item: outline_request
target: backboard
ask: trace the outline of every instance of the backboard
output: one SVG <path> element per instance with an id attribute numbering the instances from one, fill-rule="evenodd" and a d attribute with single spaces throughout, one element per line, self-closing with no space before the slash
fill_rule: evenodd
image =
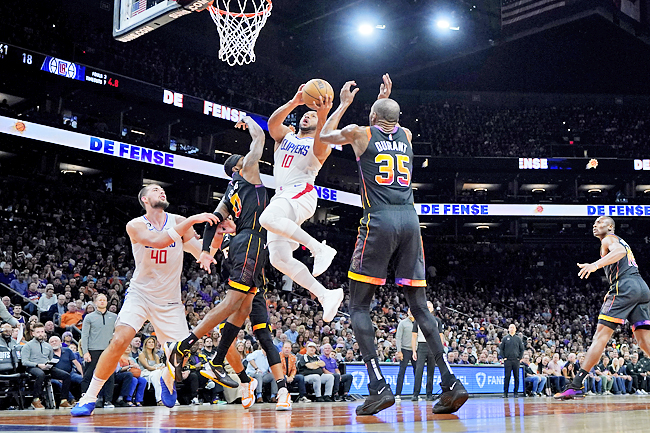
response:
<path id="1" fill-rule="evenodd" d="M 198 12 L 204 10 L 211 4 L 213 0 L 182 0 L 178 2 L 174 0 L 114 0 L 113 38 L 124 43 L 135 39 L 154 30 L 171 21 L 194 12 Z"/>

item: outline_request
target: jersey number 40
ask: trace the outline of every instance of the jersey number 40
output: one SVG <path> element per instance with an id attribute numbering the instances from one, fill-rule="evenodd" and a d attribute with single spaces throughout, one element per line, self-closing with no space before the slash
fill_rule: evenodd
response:
<path id="1" fill-rule="evenodd" d="M 411 161 L 408 155 L 402 155 L 378 154 L 375 158 L 375 163 L 382 164 L 378 167 L 380 174 L 375 176 L 376 183 L 383 185 L 392 185 L 396 180 L 399 185 L 406 187 L 410 185 L 411 173 L 406 165 Z"/>
<path id="2" fill-rule="evenodd" d="M 160 250 L 156 249 L 152 249 L 151 252 L 151 260 L 155 262 L 157 264 L 166 264 L 167 254 L 167 250 L 164 249 Z"/>

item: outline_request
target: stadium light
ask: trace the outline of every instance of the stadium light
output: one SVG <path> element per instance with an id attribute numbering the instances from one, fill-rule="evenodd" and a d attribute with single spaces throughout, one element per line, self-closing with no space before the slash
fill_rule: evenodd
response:
<path id="1" fill-rule="evenodd" d="M 362 23 L 358 28 L 359 33 L 365 36 L 367 36 L 371 35 L 374 31 L 374 26 L 371 26 L 373 25 L 366 23 Z"/>
<path id="2" fill-rule="evenodd" d="M 436 27 L 440 30 L 446 31 L 447 30 L 458 31 L 460 30 L 459 26 L 453 26 L 449 20 L 443 18 L 436 21 Z"/>

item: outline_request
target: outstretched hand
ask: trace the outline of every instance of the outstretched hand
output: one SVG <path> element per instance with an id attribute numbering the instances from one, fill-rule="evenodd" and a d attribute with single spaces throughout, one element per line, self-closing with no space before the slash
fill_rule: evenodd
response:
<path id="1" fill-rule="evenodd" d="M 333 105 L 333 98 L 329 95 L 325 95 L 324 97 L 322 96 L 319 97 L 319 103 L 314 103 L 319 123 L 324 125 L 327 120 L 327 117 Z"/>
<path id="2" fill-rule="evenodd" d="M 305 104 L 302 98 L 302 91 L 305 85 L 306 84 L 302 84 L 298 89 L 297 93 L 294 96 L 291 101 L 290 101 L 292 105 L 296 106 L 303 105 Z"/>
<path id="3" fill-rule="evenodd" d="M 585 279 L 587 278 L 594 272 L 598 269 L 596 265 L 592 263 L 578 263 L 577 266 L 582 269 L 580 269 L 579 274 L 578 274 L 581 279 Z"/>
<path id="4" fill-rule="evenodd" d="M 200 268 L 205 269 L 203 270 L 207 271 L 210 275 L 211 271 L 210 265 L 213 264 L 217 264 L 217 262 L 214 258 L 209 252 L 203 251 L 202 251 L 199 257 L 196 262 L 200 264 Z"/>
<path id="5" fill-rule="evenodd" d="M 380 90 L 377 99 L 380 99 L 389 98 L 390 95 L 392 90 L 392 81 L 388 73 L 387 73 L 382 76 L 383 82 L 380 86 Z"/>
<path id="6" fill-rule="evenodd" d="M 200 213 L 202 214 L 197 214 L 190 217 L 188 218 L 192 220 L 192 224 L 196 224 L 200 223 L 205 222 L 209 223 L 210 225 L 217 224 L 219 223 L 219 219 L 212 213 Z"/>
<path id="7" fill-rule="evenodd" d="M 350 105 L 354 99 L 355 96 L 359 89 L 358 87 L 353 90 L 351 90 L 352 85 L 356 86 L 356 81 L 347 81 L 342 88 L 340 93 L 340 97 L 341 105 Z"/>

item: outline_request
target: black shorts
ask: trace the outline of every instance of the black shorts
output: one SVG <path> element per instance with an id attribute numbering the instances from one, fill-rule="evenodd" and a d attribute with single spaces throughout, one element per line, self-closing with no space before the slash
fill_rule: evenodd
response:
<path id="1" fill-rule="evenodd" d="M 268 260 L 268 251 L 265 247 L 266 241 L 264 237 L 253 231 L 243 231 L 232 238 L 229 247 L 229 251 L 230 277 L 228 283 L 230 287 L 236 290 L 247 293 L 256 293 L 258 288 L 264 287 L 264 268 Z"/>
<path id="2" fill-rule="evenodd" d="M 254 331 L 267 327 L 270 329 L 268 312 L 264 293 L 266 292 L 262 287 L 255 295 L 252 302 L 252 307 L 249 316 L 253 332 Z"/>
<path id="3" fill-rule="evenodd" d="M 399 285 L 426 287 L 426 280 L 424 255 L 418 216 L 414 207 L 409 205 L 402 206 L 388 206 L 378 210 L 364 214 L 360 227 L 348 274 L 350 279 L 375 285 L 383 285 L 386 281 L 389 263 L 393 260 L 395 264 L 395 282 Z"/>
<path id="4" fill-rule="evenodd" d="M 624 324 L 626 320 L 631 324 L 633 330 L 639 327 L 650 329 L 650 290 L 644 280 L 640 277 L 630 277 L 619 280 L 611 286 L 609 291 L 605 296 L 598 319 L 598 323 L 609 327 L 615 329 L 618 324 Z"/>

